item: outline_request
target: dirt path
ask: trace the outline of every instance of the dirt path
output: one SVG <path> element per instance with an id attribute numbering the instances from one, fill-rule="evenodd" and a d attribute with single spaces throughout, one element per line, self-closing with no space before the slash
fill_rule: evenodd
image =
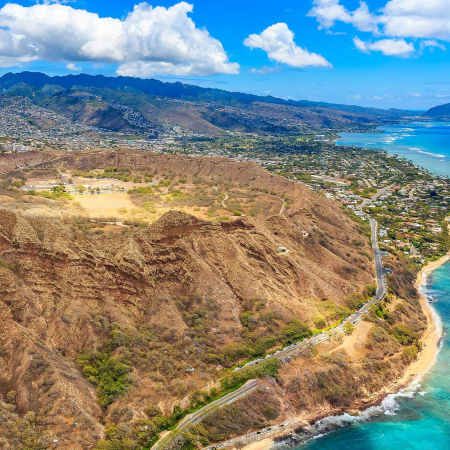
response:
<path id="1" fill-rule="evenodd" d="M 364 346 L 369 332 L 373 326 L 373 323 L 362 321 L 355 329 L 352 334 L 344 339 L 343 343 L 338 346 L 329 353 L 333 353 L 342 350 L 346 351 L 348 358 L 350 362 L 354 362 L 362 359 L 367 355 L 368 351 Z"/>
<path id="2" fill-rule="evenodd" d="M 225 202 L 228 198 L 228 194 L 226 193 L 225 192 L 225 196 L 221 203 L 222 203 L 222 205 L 224 209 L 227 209 L 227 207 L 225 203 Z"/>

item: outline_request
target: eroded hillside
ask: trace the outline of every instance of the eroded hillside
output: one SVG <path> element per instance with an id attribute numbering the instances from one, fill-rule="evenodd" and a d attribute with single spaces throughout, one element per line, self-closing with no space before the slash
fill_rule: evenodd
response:
<path id="1" fill-rule="evenodd" d="M 4 403 L 2 407 L 12 417 L 0 430 L 0 441 L 7 448 L 48 448 L 54 438 L 68 447 L 76 442 L 83 448 L 89 448 L 105 435 L 105 423 L 146 424 L 154 407 L 169 415 L 176 404 L 186 407 L 192 400 L 192 393 L 213 387 L 212 383 L 226 369 L 248 357 L 255 357 L 299 337 L 308 329 L 325 327 L 334 324 L 349 312 L 348 297 L 373 282 L 371 249 L 360 225 L 352 221 L 339 206 L 303 186 L 272 175 L 253 163 L 234 163 L 225 159 L 193 158 L 124 151 L 111 153 L 98 151 L 66 155 L 38 166 L 88 170 L 117 166 L 198 180 L 202 183 L 270 193 L 274 197 L 289 195 L 289 209 L 267 214 L 212 221 L 202 220 L 184 212 L 172 210 L 147 226 L 121 234 L 88 235 L 65 221 L 0 209 L 0 390 Z"/>

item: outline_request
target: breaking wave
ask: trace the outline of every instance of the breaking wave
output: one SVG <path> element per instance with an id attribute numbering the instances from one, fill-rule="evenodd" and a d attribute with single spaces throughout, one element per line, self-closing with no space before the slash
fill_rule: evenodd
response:
<path id="1" fill-rule="evenodd" d="M 417 377 L 411 384 L 397 393 L 387 395 L 378 406 L 372 406 L 353 415 L 346 413 L 339 415 L 331 415 L 317 421 L 295 439 L 295 447 L 303 446 L 314 440 L 322 439 L 336 430 L 370 422 L 378 417 L 387 416 L 395 416 L 401 407 L 398 399 L 412 399 L 418 395 L 422 396 L 426 395 L 426 391 L 418 391 L 421 386 L 420 377 Z M 280 443 L 273 446 L 284 448 L 291 446 L 285 443 Z"/>

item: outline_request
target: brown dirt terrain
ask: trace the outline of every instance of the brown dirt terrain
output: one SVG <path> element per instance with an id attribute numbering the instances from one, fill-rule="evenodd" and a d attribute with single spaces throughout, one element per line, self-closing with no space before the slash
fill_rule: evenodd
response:
<path id="1" fill-rule="evenodd" d="M 6 402 L 14 390 L 17 421 L 28 411 L 33 411 L 39 418 L 43 439 L 56 438 L 68 448 L 78 440 L 80 448 L 90 448 L 104 433 L 103 423 L 129 423 L 144 416 L 143 407 L 158 404 L 168 411 L 188 394 L 204 386 L 215 377 L 218 364 L 232 364 L 230 344 L 257 345 L 261 339 L 274 335 L 295 317 L 312 326 L 317 314 L 325 314 L 330 324 L 337 320 L 346 296 L 362 290 L 363 286 L 373 282 L 370 248 L 358 225 L 350 220 L 338 205 L 302 186 L 272 175 L 253 163 L 235 163 L 225 159 L 192 158 L 125 151 L 117 152 L 85 152 L 67 155 L 56 161 L 41 163 L 40 167 L 64 166 L 84 170 L 114 166 L 135 168 L 199 179 L 218 185 L 288 195 L 292 202 L 284 215 L 270 215 L 266 218 L 246 217 L 226 222 L 208 222 L 181 212 L 171 211 L 141 230 L 121 235 L 91 236 L 56 219 L 26 216 L 6 210 L 0 210 L 0 394 Z M 107 348 L 114 357 L 126 358 L 132 368 L 132 383 L 127 391 L 102 409 L 95 386 L 84 378 L 75 360 L 88 351 Z M 0 437 L 8 448 L 24 448 L 25 439 L 15 428 L 5 429 L 0 424 Z M 244 327 L 243 312 L 252 313 L 259 322 Z M 278 243 L 290 250 L 288 254 L 278 254 Z M 81 424 L 74 433 L 73 423 Z"/>

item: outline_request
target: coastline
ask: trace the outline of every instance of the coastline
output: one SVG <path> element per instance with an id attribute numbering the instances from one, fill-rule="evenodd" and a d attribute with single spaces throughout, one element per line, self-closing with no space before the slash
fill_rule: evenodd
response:
<path id="1" fill-rule="evenodd" d="M 423 292 L 423 288 L 426 283 L 428 274 L 446 263 L 450 260 L 450 252 L 438 260 L 429 263 L 421 269 L 416 278 L 415 286 L 420 295 L 419 300 L 422 307 L 423 311 L 427 318 L 427 327 L 422 336 L 421 340 L 423 347 L 418 356 L 417 360 L 410 364 L 401 378 L 386 386 L 371 397 L 366 403 L 363 408 L 354 408 L 350 410 L 353 412 L 360 412 L 372 406 L 379 405 L 389 394 L 397 394 L 403 389 L 418 381 L 434 366 L 439 350 L 439 342 L 443 332 L 439 317 Z M 274 443 L 274 439 L 287 433 L 274 435 L 242 447 L 242 450 L 269 450 Z M 328 415 L 323 415 L 312 417 L 308 417 L 307 421 L 312 424 L 323 418 L 336 414 L 336 412 L 332 412 Z M 341 410 L 339 414 L 346 412 Z"/>
<path id="2" fill-rule="evenodd" d="M 424 345 L 418 359 L 409 366 L 404 375 L 397 383 L 398 386 L 403 387 L 411 382 L 412 378 L 419 379 L 435 364 L 437 355 L 439 351 L 438 345 L 439 341 L 442 336 L 442 328 L 439 317 L 423 291 L 427 281 L 427 277 L 429 273 L 435 270 L 450 260 L 450 253 L 448 253 L 438 260 L 431 262 L 421 269 L 417 277 L 415 286 L 419 293 L 420 297 L 420 301 L 424 313 L 427 317 L 428 326 L 423 335 L 421 340 Z"/>

